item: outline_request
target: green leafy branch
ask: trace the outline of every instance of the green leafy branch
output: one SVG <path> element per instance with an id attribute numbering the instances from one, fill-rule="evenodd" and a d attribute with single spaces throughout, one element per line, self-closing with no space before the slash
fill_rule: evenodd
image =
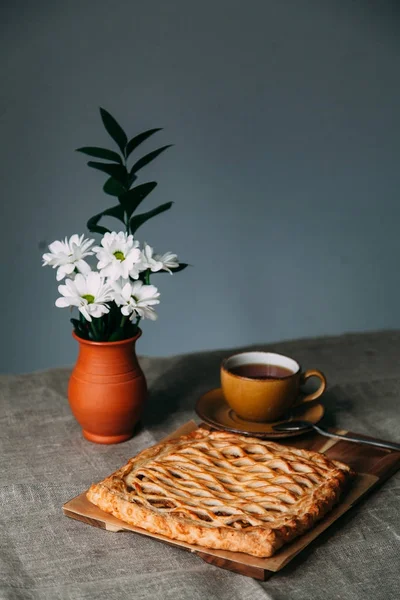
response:
<path id="1" fill-rule="evenodd" d="M 162 129 L 156 128 L 148 130 L 136 135 L 129 140 L 125 132 L 112 115 L 104 109 L 100 107 L 100 114 L 104 127 L 119 149 L 120 153 L 105 148 L 89 146 L 78 148 L 77 151 L 108 162 L 88 161 L 88 166 L 109 175 L 103 187 L 105 193 L 118 199 L 118 204 L 95 215 L 88 220 L 87 225 L 90 232 L 103 234 L 111 230 L 99 224 L 100 220 L 104 217 L 114 217 L 123 223 L 128 234 L 134 235 L 140 226 L 150 219 L 170 209 L 173 202 L 164 203 L 153 209 L 139 214 L 134 214 L 142 202 L 157 186 L 157 182 L 152 181 L 134 186 L 138 171 L 146 166 L 172 145 L 166 145 L 146 154 L 134 162 L 132 166 L 128 167 L 128 160 L 139 145 Z M 183 262 L 175 271 L 181 270 L 187 266 Z"/>

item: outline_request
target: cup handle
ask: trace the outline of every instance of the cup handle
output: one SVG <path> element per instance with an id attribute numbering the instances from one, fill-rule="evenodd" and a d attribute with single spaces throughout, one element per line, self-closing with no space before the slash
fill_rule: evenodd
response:
<path id="1" fill-rule="evenodd" d="M 319 388 L 314 392 L 304 397 L 299 399 L 295 404 L 295 406 L 314 400 L 320 397 L 326 389 L 327 383 L 325 376 L 322 372 L 316 369 L 311 369 L 301 373 L 300 380 L 300 385 L 304 385 L 304 384 L 309 378 L 314 376 L 319 378 L 321 382 Z"/>

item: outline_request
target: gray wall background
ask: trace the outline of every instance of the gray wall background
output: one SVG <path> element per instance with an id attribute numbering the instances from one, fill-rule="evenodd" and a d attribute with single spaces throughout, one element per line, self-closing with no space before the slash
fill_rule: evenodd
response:
<path id="1" fill-rule="evenodd" d="M 2 4 L 0 51 L 1 86 L 0 103 L 2 225 L 1 242 L 2 328 L 1 371 L 21 372 L 74 363 L 77 348 L 70 334 L 69 312 L 55 307 L 57 288 L 53 270 L 41 268 L 43 244 L 85 230 L 86 219 L 110 204 L 101 190 L 104 177 L 86 166 L 84 158 L 73 150 L 82 145 L 106 145 L 108 140 L 100 122 L 98 105 L 110 110 L 130 134 L 159 125 L 166 129 L 141 148 L 148 151 L 167 142 L 176 145 L 143 172 L 140 181 L 156 179 L 160 185 L 146 202 L 147 209 L 167 200 L 176 201 L 172 210 L 145 225 L 137 235 L 161 251 L 172 250 L 194 267 L 178 275 L 157 278 L 163 296 L 157 323 L 145 322 L 138 349 L 142 354 L 161 355 L 300 337 L 399 327 L 399 105 L 399 8 L 395 2 L 356 0 L 265 0 L 139 1 L 134 0 L 61 2 L 16 0 Z"/>

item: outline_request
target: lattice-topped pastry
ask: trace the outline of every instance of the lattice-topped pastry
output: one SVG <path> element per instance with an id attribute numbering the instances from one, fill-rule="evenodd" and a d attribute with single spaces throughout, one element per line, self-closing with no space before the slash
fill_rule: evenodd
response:
<path id="1" fill-rule="evenodd" d="M 271 556 L 282 545 L 307 530 L 332 508 L 352 471 L 346 464 L 329 460 L 320 453 L 287 447 L 276 443 L 225 432 L 210 431 L 199 428 L 191 434 L 159 444 L 141 452 L 124 466 L 100 483 L 92 485 L 87 494 L 88 499 L 105 511 L 128 523 L 167 537 L 206 547 L 244 552 L 261 557 Z"/>

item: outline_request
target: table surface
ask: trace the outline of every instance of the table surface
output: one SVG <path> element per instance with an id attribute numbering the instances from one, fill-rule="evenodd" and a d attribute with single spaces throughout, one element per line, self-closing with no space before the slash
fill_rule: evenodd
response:
<path id="1" fill-rule="evenodd" d="M 365 501 L 343 517 L 286 568 L 266 582 L 261 582 L 208 565 L 192 554 L 145 537 L 129 533 L 110 533 L 64 517 L 61 508 L 64 503 L 113 471 L 142 449 L 151 445 L 190 419 L 197 419 L 193 406 L 201 394 L 219 384 L 219 366 L 221 359 L 233 351 L 224 350 L 162 358 L 142 358 L 141 363 L 149 384 L 150 396 L 137 435 L 126 443 L 112 446 L 95 445 L 83 439 L 79 426 L 71 415 L 66 397 L 70 369 L 57 369 L 29 374 L 0 376 L 0 466 L 1 472 L 0 599 L 11 600 L 103 600 L 146 599 L 157 600 L 263 600 L 395 599 L 399 597 L 400 547 L 399 506 L 400 474 L 395 475 Z M 400 331 L 390 331 L 293 341 L 256 347 L 290 354 L 305 368 L 320 368 L 328 378 L 328 390 L 324 396 L 326 411 L 324 424 L 400 442 L 399 403 L 400 381 Z"/>

